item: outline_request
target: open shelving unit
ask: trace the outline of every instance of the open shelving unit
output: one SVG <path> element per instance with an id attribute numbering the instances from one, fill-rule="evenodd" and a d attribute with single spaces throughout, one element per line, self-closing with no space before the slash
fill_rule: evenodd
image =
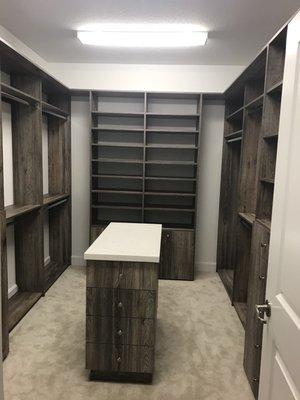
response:
<path id="1" fill-rule="evenodd" d="M 260 53 L 250 65 L 225 93 L 225 120 L 219 222 L 217 270 L 246 332 L 244 360 L 245 371 L 254 394 L 257 398 L 258 393 L 262 332 L 255 314 L 255 305 L 264 301 L 266 276 L 268 240 L 270 234 L 277 147 L 285 57 L 287 28 L 285 27 Z"/>
<path id="2" fill-rule="evenodd" d="M 44 214 L 49 207 L 65 208 L 64 213 L 60 212 L 60 217 L 55 219 L 55 224 L 59 223 L 64 231 L 64 236 L 58 234 L 57 229 L 50 230 L 50 243 L 51 255 L 55 260 L 58 256 L 60 247 L 64 248 L 64 265 L 70 265 L 70 124 L 70 95 L 68 89 L 40 70 L 5 44 L 0 41 L 1 71 L 1 108 L 3 102 L 9 103 L 11 112 L 11 125 L 13 176 L 13 203 L 4 206 L 3 163 L 1 156 L 0 197 L 2 268 L 2 313 L 3 357 L 7 356 L 9 349 L 9 333 L 47 290 L 49 284 L 44 263 Z M 6 226 L 14 226 L 14 251 L 17 292 L 8 299 Z M 45 172 L 49 179 L 49 193 L 43 196 L 42 117 L 44 112 L 48 119 L 49 135 L 49 170 Z M 2 122 L 1 125 L 1 150 L 3 153 L 2 134 Z M 67 203 L 58 206 L 63 200 Z"/>
<path id="3" fill-rule="evenodd" d="M 195 225 L 198 154 L 202 107 L 202 96 L 197 94 L 130 92 L 102 92 L 91 91 L 90 96 L 91 126 L 91 227 L 97 227 L 112 221 L 155 223 L 161 223 L 164 229 L 177 229 L 190 230 L 194 235 Z M 161 277 L 168 277 L 171 275 L 161 272 Z M 180 279 L 181 274 L 177 273 L 175 279 Z"/>

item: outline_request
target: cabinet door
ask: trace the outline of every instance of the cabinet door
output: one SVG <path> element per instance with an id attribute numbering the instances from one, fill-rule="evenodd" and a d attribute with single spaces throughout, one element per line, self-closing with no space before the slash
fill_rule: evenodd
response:
<path id="1" fill-rule="evenodd" d="M 163 231 L 160 270 L 160 278 L 165 279 L 194 280 L 194 231 L 173 230 L 167 231 Z"/>
<path id="2" fill-rule="evenodd" d="M 263 324 L 258 320 L 256 313 L 255 304 L 264 304 L 265 298 L 266 282 L 268 259 L 269 241 L 270 235 L 269 230 L 258 222 L 255 222 L 253 226 L 253 231 L 251 253 L 251 265 L 248 286 L 247 315 L 245 339 L 244 368 L 254 395 L 257 399 L 258 393 L 260 368 Z"/>

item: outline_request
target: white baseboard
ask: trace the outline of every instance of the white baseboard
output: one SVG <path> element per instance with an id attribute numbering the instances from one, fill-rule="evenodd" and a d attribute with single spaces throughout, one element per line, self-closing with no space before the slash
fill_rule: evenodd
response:
<path id="1" fill-rule="evenodd" d="M 201 272 L 216 272 L 216 262 L 197 262 L 196 261 L 195 266 L 196 271 Z"/>
<path id="2" fill-rule="evenodd" d="M 8 299 L 9 299 L 18 292 L 18 286 L 15 284 L 9 288 L 8 291 Z"/>
<path id="3" fill-rule="evenodd" d="M 86 266 L 86 262 L 83 257 L 84 256 L 72 256 L 71 259 L 72 265 L 77 266 Z"/>

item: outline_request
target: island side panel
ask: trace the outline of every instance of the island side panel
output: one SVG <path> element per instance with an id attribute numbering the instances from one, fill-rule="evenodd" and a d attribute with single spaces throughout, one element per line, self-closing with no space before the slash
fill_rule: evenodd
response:
<path id="1" fill-rule="evenodd" d="M 87 303 L 86 312 L 87 316 L 86 355 L 86 368 L 91 371 L 90 379 L 107 380 L 134 381 L 147 383 L 151 382 L 154 370 L 155 338 L 157 310 L 158 275 L 159 263 L 110 261 L 87 261 Z"/>

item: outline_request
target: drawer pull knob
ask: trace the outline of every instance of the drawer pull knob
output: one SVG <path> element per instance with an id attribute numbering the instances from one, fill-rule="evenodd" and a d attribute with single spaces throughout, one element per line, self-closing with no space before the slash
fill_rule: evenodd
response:
<path id="1" fill-rule="evenodd" d="M 256 344 L 253 346 L 257 349 L 260 349 L 261 347 L 261 345 L 257 344 Z"/>
<path id="2" fill-rule="evenodd" d="M 121 363 L 122 359 L 121 361 L 121 357 L 118 357 L 117 359 L 117 363 Z"/>
<path id="3" fill-rule="evenodd" d="M 121 309 L 123 308 L 123 303 L 121 302 L 118 303 L 118 308 Z"/>
<path id="4" fill-rule="evenodd" d="M 124 276 L 124 274 L 122 273 L 121 274 L 120 272 L 119 277 L 121 280 Z"/>
<path id="5" fill-rule="evenodd" d="M 170 234 L 167 234 L 166 237 L 169 238 L 170 238 Z"/>
<path id="6" fill-rule="evenodd" d="M 117 331 L 118 336 L 122 336 L 123 335 L 123 331 L 121 329 Z"/>
<path id="7" fill-rule="evenodd" d="M 268 247 L 267 246 L 267 243 L 261 243 L 261 247 L 264 248 Z"/>
<path id="8" fill-rule="evenodd" d="M 266 279 L 265 278 L 265 276 L 263 275 L 259 275 L 259 279 L 262 280 Z"/>
<path id="9" fill-rule="evenodd" d="M 260 380 L 257 378 L 253 378 L 252 381 L 254 382 L 258 382 Z"/>

